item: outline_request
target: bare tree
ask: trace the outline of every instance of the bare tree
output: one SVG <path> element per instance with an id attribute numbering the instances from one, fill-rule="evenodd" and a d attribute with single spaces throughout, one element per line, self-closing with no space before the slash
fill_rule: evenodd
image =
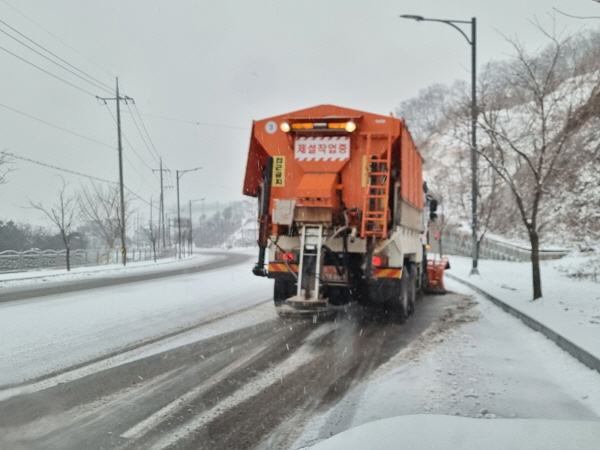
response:
<path id="1" fill-rule="evenodd" d="M 564 62 L 569 58 L 569 40 L 559 40 L 554 35 L 545 34 L 551 41 L 549 47 L 539 55 L 530 56 L 518 41 L 510 41 L 517 55 L 502 76 L 504 89 L 483 91 L 481 97 L 481 125 L 489 140 L 480 146 L 479 153 L 488 164 L 506 184 L 514 199 L 517 211 L 530 239 L 534 299 L 542 297 L 542 288 L 539 262 L 540 230 L 541 223 L 539 213 L 549 185 L 561 172 L 568 163 L 562 156 L 571 139 L 592 116 L 596 115 L 600 104 L 600 89 L 596 73 L 580 74 L 569 71 L 572 66 Z M 517 106 L 507 107 L 507 98 Z"/>
<path id="2" fill-rule="evenodd" d="M 58 202 L 49 207 L 45 207 L 42 203 L 29 200 L 28 203 L 29 207 L 42 212 L 45 216 L 54 226 L 58 228 L 66 250 L 66 261 L 67 271 L 70 271 L 70 243 L 73 229 L 78 218 L 78 199 L 73 195 L 67 195 L 67 184 L 63 181 L 62 186 L 58 193 Z"/>
<path id="3" fill-rule="evenodd" d="M 8 152 L 4 151 L 0 151 L 0 185 L 5 184 L 6 182 L 6 178 L 8 174 L 9 173 L 13 171 L 12 167 L 9 166 L 10 162 L 12 161 Z M 8 167 L 7 168 L 3 168 L 3 166 L 8 166 Z"/>
<path id="4" fill-rule="evenodd" d="M 416 143 L 419 147 L 423 146 L 441 129 L 443 129 L 447 119 L 446 112 L 451 106 L 453 100 L 453 96 L 457 89 L 460 89 L 460 82 L 451 87 L 438 84 L 433 85 L 419 91 L 418 96 L 402 102 L 396 110 L 396 115 L 403 118 L 409 125 L 412 136 Z"/>
<path id="5" fill-rule="evenodd" d="M 154 261 L 155 263 L 157 260 L 156 251 L 156 247 L 159 236 L 159 234 L 153 224 L 152 215 L 153 204 L 151 198 L 150 203 L 150 217 L 149 224 L 148 228 L 141 227 L 152 244 Z"/>
<path id="6" fill-rule="evenodd" d="M 455 83 L 451 90 L 447 91 L 448 95 L 439 106 L 440 117 L 437 122 L 431 122 L 432 132 L 423 139 L 421 150 L 425 157 L 426 180 L 435 198 L 445 205 L 444 225 L 440 230 L 440 235 L 449 223 L 470 223 L 472 203 L 471 170 L 470 150 L 471 146 L 471 92 L 465 84 Z M 480 167 L 478 173 L 478 213 L 477 248 L 493 225 L 497 206 L 502 201 L 502 193 L 499 187 L 499 178 L 490 168 Z M 422 100 L 426 102 L 433 101 L 427 97 Z M 416 116 L 417 121 L 428 120 Z M 441 127 L 435 131 L 436 126 Z"/>
<path id="7" fill-rule="evenodd" d="M 122 223 L 121 216 L 119 189 L 117 185 L 111 186 L 107 186 L 91 182 L 90 186 L 83 188 L 79 198 L 82 216 L 91 228 L 91 232 L 103 241 L 109 249 L 114 248 L 117 241 L 121 236 Z M 131 215 L 129 198 L 125 198 L 125 211 L 127 222 Z"/>

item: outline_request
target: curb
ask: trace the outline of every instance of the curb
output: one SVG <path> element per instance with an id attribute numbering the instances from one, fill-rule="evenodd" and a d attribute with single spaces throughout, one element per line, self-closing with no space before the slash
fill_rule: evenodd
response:
<path id="1" fill-rule="evenodd" d="M 571 341 L 563 336 L 524 313 L 493 296 L 471 283 L 451 274 L 445 273 L 445 275 L 451 279 L 461 283 L 467 286 L 485 297 L 501 308 L 506 312 L 518 318 L 526 325 L 532 329 L 541 333 L 583 364 L 592 369 L 600 372 L 600 358 L 581 348 Z"/>

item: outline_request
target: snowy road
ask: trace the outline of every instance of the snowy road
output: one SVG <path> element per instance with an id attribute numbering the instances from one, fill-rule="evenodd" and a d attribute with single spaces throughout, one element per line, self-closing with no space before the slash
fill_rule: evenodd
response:
<path id="1" fill-rule="evenodd" d="M 73 290 L 84 286 L 83 290 L 0 304 L 0 387 L 19 383 L 59 371 L 120 350 L 152 338 L 191 326 L 214 315 L 255 304 L 268 298 L 271 292 L 270 284 L 253 276 L 249 269 L 249 256 L 233 254 L 211 263 L 174 269 L 159 274 L 153 273 L 102 276 L 93 280 L 59 282 L 57 289 Z M 18 292 L 25 296 L 31 290 L 22 286 Z M 45 288 L 46 292 L 55 293 L 52 285 Z"/>
<path id="2" fill-rule="evenodd" d="M 36 382 L 0 390 L 0 448 L 22 449 L 146 449 L 299 448 L 355 425 L 391 415 L 427 413 L 458 414 L 474 417 L 564 418 L 598 420 L 600 413 L 600 378 L 545 339 L 484 300 L 475 300 L 464 293 L 427 297 L 417 305 L 417 313 L 404 325 L 372 323 L 355 314 L 322 323 L 283 321 L 276 316 L 270 300 L 271 282 L 251 276 L 249 262 L 218 270 L 2 305 L 3 338 L 9 341 L 2 348 L 2 375 L 10 383 L 73 365 L 71 369 Z M 14 322 L 33 321 L 32 327 L 22 331 Z M 45 348 L 34 348 L 47 335 Z M 85 362 L 94 352 L 97 359 Z"/>

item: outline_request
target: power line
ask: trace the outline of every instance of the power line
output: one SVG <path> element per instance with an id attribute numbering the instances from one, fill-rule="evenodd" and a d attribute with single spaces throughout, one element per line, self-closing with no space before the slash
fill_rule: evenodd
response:
<path id="1" fill-rule="evenodd" d="M 0 48 L 6 52 L 28 64 L 49 75 L 73 87 L 94 97 L 97 96 L 91 92 L 72 83 L 40 67 L 24 58 L 23 58 L 16 54 L 1 46 Z"/>
<path id="2" fill-rule="evenodd" d="M 143 128 L 145 131 L 149 141 L 151 145 L 159 159 L 160 159 L 161 156 L 153 142 L 150 136 L 146 126 L 143 120 L 135 102 L 133 102 L 134 106 Z"/>
<path id="3" fill-rule="evenodd" d="M 138 132 L 143 141 L 145 146 L 153 159 L 158 163 L 159 162 L 160 154 L 157 160 L 157 158 L 152 152 L 152 150 L 149 145 L 147 141 L 138 124 L 134 114 L 132 112 L 128 102 L 126 102 L 128 108 L 132 116 L 133 121 Z"/>
<path id="4" fill-rule="evenodd" d="M 124 155 L 125 158 L 130 165 L 134 172 L 137 173 L 140 178 L 152 189 L 156 192 L 156 188 L 139 172 L 135 166 L 127 156 L 128 155 Z M 151 168 L 138 153 L 133 146 L 125 134 L 125 133 L 121 132 L 121 133 L 129 145 L 131 149 L 142 163 L 152 171 L 152 166 Z M 117 120 L 107 104 L 105 104 L 106 108 L 115 122 L 116 124 Z M 154 172 L 151 173 L 154 175 Z"/>
<path id="5" fill-rule="evenodd" d="M 236 129 L 248 131 L 249 127 L 242 127 L 230 125 L 210 123 L 196 121 L 190 120 L 173 118 L 148 114 L 141 114 L 141 115 L 158 119 L 173 121 L 191 124 L 196 125 L 209 126 L 225 128 Z"/>
<path id="6" fill-rule="evenodd" d="M 0 0 L 9 7 L 15 11 L 29 21 L 57 40 L 70 49 L 79 55 L 107 73 L 112 77 L 116 76 L 107 69 L 103 67 L 67 43 L 52 33 L 41 25 L 13 6 L 4 0 Z"/>
<path id="7" fill-rule="evenodd" d="M 1 32 L 42 57 L 54 64 L 87 82 L 91 84 L 95 87 L 112 93 L 112 90 L 104 83 L 98 80 L 79 69 L 45 48 L 9 25 L 0 19 L 0 22 L 23 37 L 65 63 L 94 81 L 90 81 L 74 71 L 66 67 L 23 42 L 5 31 L 0 29 Z"/>
<path id="8" fill-rule="evenodd" d="M 144 137 L 139 128 L 134 114 L 128 102 L 126 103 L 129 111 L 144 142 L 147 148 L 151 153 L 153 148 L 156 156 L 155 160 L 158 164 L 161 159 L 161 156 L 156 147 L 140 114 L 136 102 L 132 98 L 132 102 L 137 113 L 140 123 L 141 123 L 149 142 L 152 147 L 152 149 L 149 147 Z"/>
<path id="9" fill-rule="evenodd" d="M 70 134 L 74 135 L 87 140 L 106 147 L 110 148 L 114 150 L 116 148 L 113 146 L 105 143 L 67 129 L 59 126 L 38 118 L 26 113 L 1 103 L 0 102 L 0 107 L 2 107 L 37 121 Z"/>
<path id="10" fill-rule="evenodd" d="M 153 170 L 151 166 L 147 164 L 143 158 L 139 155 L 127 137 L 123 131 L 122 134 L 125 139 L 129 145 L 131 149 L 138 158 L 145 166 L 151 170 Z M 105 104 L 106 107 L 116 124 L 117 120 L 107 104 Z"/>
<path id="11" fill-rule="evenodd" d="M 68 169 L 66 169 L 46 163 L 45 163 L 28 158 L 27 157 L 19 156 L 7 151 L 2 152 L 19 160 L 29 161 L 28 162 L 60 171 L 87 178 L 98 181 L 114 184 L 118 184 L 117 182 L 111 181 L 90 175 Z"/>
<path id="12" fill-rule="evenodd" d="M 31 159 L 26 157 L 20 156 L 8 151 L 3 151 L 3 153 L 17 159 L 23 160 L 31 163 L 63 172 L 101 182 L 118 185 L 120 184 L 116 181 L 112 181 L 90 175 L 68 169 L 63 168 L 46 163 Z M 144 199 L 135 192 L 126 186 L 124 186 L 125 189 L 137 198 L 147 204 L 151 203 Z"/>
<path id="13" fill-rule="evenodd" d="M 146 184 L 157 193 L 159 192 L 151 183 L 147 181 L 145 177 L 140 173 L 132 162 L 128 157 L 127 155 L 123 155 L 127 162 L 129 162 L 129 163 L 131 167 Z"/>

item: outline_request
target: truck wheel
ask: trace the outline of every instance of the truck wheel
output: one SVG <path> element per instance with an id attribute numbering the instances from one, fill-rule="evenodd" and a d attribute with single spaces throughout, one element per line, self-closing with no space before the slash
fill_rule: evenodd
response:
<path id="1" fill-rule="evenodd" d="M 415 264 L 409 263 L 405 268 L 408 273 L 408 314 L 409 316 L 413 314 L 415 309 L 415 305 L 417 298 L 417 290 L 416 286 L 417 280 L 417 273 Z"/>
<path id="2" fill-rule="evenodd" d="M 346 304 L 350 302 L 350 292 L 349 288 L 345 287 L 335 286 L 330 286 L 328 289 L 328 302 L 332 305 L 338 306 Z"/>
<path id="3" fill-rule="evenodd" d="M 284 279 L 275 279 L 274 290 L 274 300 L 275 306 L 279 306 L 286 300 L 291 297 L 295 294 L 295 283 Z"/>
<path id="4" fill-rule="evenodd" d="M 398 322 L 402 324 L 408 319 L 410 310 L 409 301 L 409 280 L 410 276 L 405 266 L 402 271 L 402 274 L 400 282 L 400 289 L 398 302 L 398 306 L 396 314 L 396 318 Z"/>
<path id="5" fill-rule="evenodd" d="M 424 295 L 428 285 L 429 281 L 428 274 L 428 270 L 426 254 L 424 252 L 423 259 L 423 260 L 421 268 L 421 285 L 418 293 L 419 295 L 419 299 L 422 299 Z"/>

